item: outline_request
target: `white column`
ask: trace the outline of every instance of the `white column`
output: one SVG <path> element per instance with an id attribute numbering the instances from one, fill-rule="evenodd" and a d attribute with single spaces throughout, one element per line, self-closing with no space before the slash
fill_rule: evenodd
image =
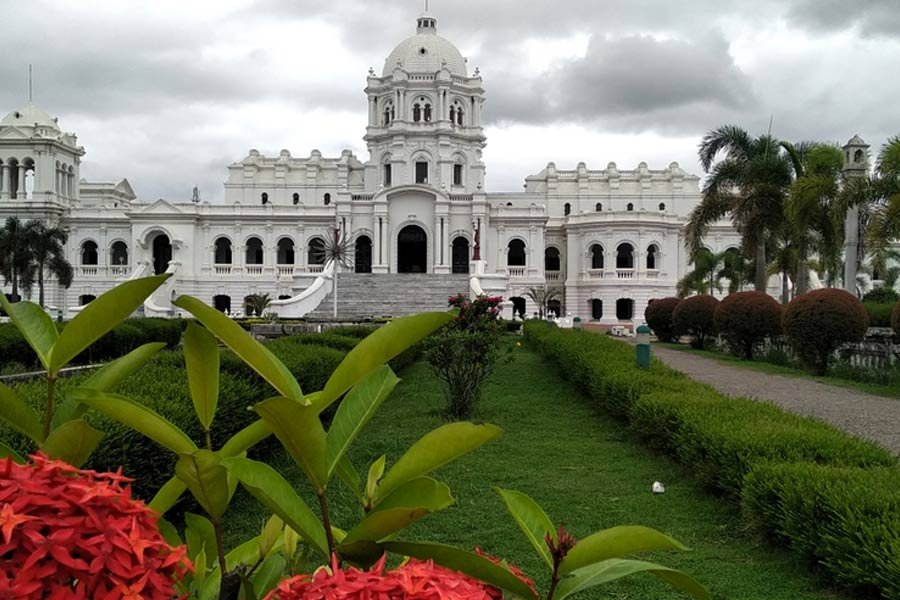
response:
<path id="1" fill-rule="evenodd" d="M 18 176 L 17 189 L 16 193 L 17 195 L 17 199 L 21 200 L 25 199 L 25 165 L 18 165 Z"/>
<path id="2" fill-rule="evenodd" d="M 848 210 L 845 225 L 845 242 L 844 246 L 845 256 L 844 285 L 844 289 L 855 296 L 857 293 L 857 284 L 856 279 L 857 273 L 859 226 L 859 210 L 858 206 L 854 206 Z"/>
<path id="3" fill-rule="evenodd" d="M 0 180 L 0 199 L 5 200 L 10 199 L 10 182 L 9 165 L 2 165 L 2 180 Z"/>

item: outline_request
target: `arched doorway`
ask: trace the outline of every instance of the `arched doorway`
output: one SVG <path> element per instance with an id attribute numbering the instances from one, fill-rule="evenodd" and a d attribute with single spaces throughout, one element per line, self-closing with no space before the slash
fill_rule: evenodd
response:
<path id="1" fill-rule="evenodd" d="M 354 255 L 355 269 L 356 273 L 372 273 L 372 242 L 369 237 L 364 235 L 358 237 L 355 243 Z"/>
<path id="2" fill-rule="evenodd" d="M 464 237 L 461 236 L 454 239 L 452 245 L 452 273 L 457 274 L 469 274 L 469 241 Z"/>
<path id="3" fill-rule="evenodd" d="M 153 263 L 154 273 L 157 275 L 165 273 L 168 268 L 169 263 L 172 259 L 172 249 L 171 242 L 168 236 L 164 234 L 158 234 L 153 240 L 152 246 L 153 252 Z"/>
<path id="4" fill-rule="evenodd" d="M 616 300 L 616 316 L 618 320 L 632 320 L 634 315 L 634 301 L 631 299 L 623 299 L 625 298 Z"/>
<path id="5" fill-rule="evenodd" d="M 231 300 L 230 296 L 226 295 L 217 295 L 213 297 L 213 305 L 215 309 L 226 314 L 230 313 L 231 307 Z"/>
<path id="6" fill-rule="evenodd" d="M 526 308 L 526 302 L 525 298 L 519 297 L 513 297 L 509 299 L 513 305 L 513 315 L 523 319 L 525 318 Z"/>
<path id="7" fill-rule="evenodd" d="M 96 296 L 90 294 L 87 294 L 79 296 L 79 306 L 85 306 L 91 302 L 96 299 Z"/>
<path id="8" fill-rule="evenodd" d="M 549 301 L 547 307 L 548 312 L 548 316 L 553 316 L 560 317 L 562 314 L 562 305 L 561 300 L 555 299 Z"/>
<path id="9" fill-rule="evenodd" d="M 397 254 L 397 273 L 427 273 L 427 234 L 421 227 L 414 225 L 408 225 L 401 230 L 398 235 Z"/>

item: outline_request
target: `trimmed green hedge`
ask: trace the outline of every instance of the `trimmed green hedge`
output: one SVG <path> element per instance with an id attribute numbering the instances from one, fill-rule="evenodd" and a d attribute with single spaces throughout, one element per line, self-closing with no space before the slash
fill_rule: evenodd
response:
<path id="1" fill-rule="evenodd" d="M 884 303 L 865 301 L 863 304 L 869 316 L 869 327 L 879 327 L 888 328 L 892 326 L 891 319 L 896 303 Z"/>
<path id="2" fill-rule="evenodd" d="M 826 467 L 802 463 L 761 466 L 748 475 L 745 485 L 743 507 L 750 520 L 778 541 L 790 546 L 805 558 L 822 566 L 835 582 L 853 587 L 864 593 L 873 594 L 879 591 L 884 598 L 900 599 L 900 471 L 896 468 L 864 469 Z"/>
<path id="3" fill-rule="evenodd" d="M 829 541 L 828 554 L 818 561 L 837 580 L 846 585 L 878 587 L 886 598 L 900 598 L 897 592 L 900 521 L 894 508 L 900 501 L 897 458 L 875 443 L 855 438 L 817 420 L 788 413 L 772 405 L 744 399 L 729 398 L 654 361 L 647 371 L 637 367 L 634 347 L 609 338 L 577 330 L 563 330 L 532 320 L 524 325 L 528 343 L 560 367 L 560 372 L 575 382 L 604 409 L 631 422 L 631 427 L 650 445 L 690 467 L 702 482 L 736 502 L 743 498 L 749 514 L 768 532 L 794 544 L 805 544 L 809 536 L 826 537 L 846 526 L 847 535 Z M 783 488 L 766 489 L 768 472 L 789 465 L 800 465 L 816 483 L 804 483 L 812 489 L 828 489 L 830 473 L 853 473 L 842 481 L 842 492 L 829 495 L 833 513 L 845 520 L 819 518 L 812 505 L 805 514 L 772 496 Z M 856 512 L 857 499 L 869 494 L 871 511 Z M 778 529 L 777 524 L 792 518 L 792 529 Z M 884 484 L 880 494 L 868 493 L 879 484 Z M 801 494 L 803 485 L 797 484 L 796 493 Z"/>

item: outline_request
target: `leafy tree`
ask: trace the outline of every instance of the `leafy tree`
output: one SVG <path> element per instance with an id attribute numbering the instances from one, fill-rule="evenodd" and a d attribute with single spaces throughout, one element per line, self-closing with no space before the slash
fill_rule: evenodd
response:
<path id="1" fill-rule="evenodd" d="M 767 283 L 767 266 L 766 243 L 771 235 L 782 225 L 784 214 L 784 200 L 794 172 L 793 164 L 780 141 L 768 134 L 753 138 L 744 130 L 734 125 L 727 125 L 709 132 L 702 140 L 699 150 L 700 163 L 709 176 L 703 187 L 701 203 L 692 211 L 685 232 L 687 246 L 694 253 L 702 247 L 703 238 L 712 224 L 729 215 L 735 228 L 741 234 L 745 248 L 752 248 L 756 256 L 754 284 L 757 290 L 765 291 Z M 721 152 L 725 156 L 715 163 Z"/>
<path id="2" fill-rule="evenodd" d="M 558 286 L 541 286 L 539 287 L 533 287 L 526 291 L 526 296 L 530 298 L 538 307 L 539 317 L 542 318 L 548 313 L 548 306 L 552 301 L 560 298 L 563 293 L 563 289 Z"/>
<path id="3" fill-rule="evenodd" d="M 33 282 L 33 270 L 29 267 L 32 263 L 25 225 L 21 220 L 11 216 L 0 230 L 0 272 L 5 284 L 12 285 L 12 298 L 17 301 L 20 296 L 20 288 L 26 292 L 30 292 Z"/>
<path id="4" fill-rule="evenodd" d="M 246 312 L 247 316 L 262 316 L 270 305 L 272 300 L 269 293 L 264 294 L 253 294 L 246 297 L 245 300 Z"/>
<path id="5" fill-rule="evenodd" d="M 60 285 L 68 289 L 71 285 L 73 280 L 73 267 L 65 257 L 65 251 L 64 247 L 69 235 L 61 228 L 57 226 L 47 226 L 43 222 L 35 220 L 27 223 L 24 228 L 25 236 L 29 248 L 28 257 L 30 263 L 29 267 L 33 272 L 32 279 L 36 278 L 39 291 L 39 305 L 44 308 L 45 300 L 44 288 L 45 282 L 44 277 L 47 272 L 56 279 Z"/>
<path id="6" fill-rule="evenodd" d="M 869 205 L 876 205 L 870 220 L 867 231 L 873 266 L 880 271 L 884 271 L 892 249 L 892 244 L 900 235 L 900 136 L 894 136 L 882 147 L 877 158 L 874 175 L 858 183 L 863 200 L 868 200 Z"/>

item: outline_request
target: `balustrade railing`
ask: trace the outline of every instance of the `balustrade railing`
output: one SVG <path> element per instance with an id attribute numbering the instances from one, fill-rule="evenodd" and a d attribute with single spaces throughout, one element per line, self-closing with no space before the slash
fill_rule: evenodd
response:
<path id="1" fill-rule="evenodd" d="M 605 275 L 604 271 L 601 269 L 592 269 L 588 271 L 588 279 L 603 279 Z"/>
<path id="2" fill-rule="evenodd" d="M 307 270 L 308 273 L 314 274 L 318 274 L 323 273 L 324 269 L 324 265 L 308 265 Z"/>
<path id="3" fill-rule="evenodd" d="M 224 276 L 231 275 L 232 271 L 232 265 L 214 265 L 214 271 L 215 275 L 220 276 Z"/>
<path id="4" fill-rule="evenodd" d="M 81 275 L 85 277 L 94 277 L 98 276 L 99 272 L 99 266 L 81 266 Z"/>
<path id="5" fill-rule="evenodd" d="M 617 270 L 617 279 L 635 279 L 635 270 L 623 270 L 619 269 L 621 270 Z"/>
<path id="6" fill-rule="evenodd" d="M 545 272 L 546 281 L 553 282 L 558 282 L 562 280 L 562 276 L 560 272 L 554 272 Z"/>
<path id="7" fill-rule="evenodd" d="M 118 265 L 110 267 L 110 272 L 111 276 L 116 277 L 127 277 L 130 273 L 130 266 Z"/>
<path id="8" fill-rule="evenodd" d="M 507 272 L 508 270 L 508 277 L 513 278 L 524 278 L 526 273 L 526 267 L 508 267 Z"/>
<path id="9" fill-rule="evenodd" d="M 277 268 L 277 275 L 280 277 L 292 277 L 294 274 L 295 266 L 278 265 Z"/>
<path id="10" fill-rule="evenodd" d="M 263 276 L 264 267 L 261 265 L 246 265 L 244 269 L 246 275 L 251 276 Z"/>
<path id="11" fill-rule="evenodd" d="M 645 277 L 648 279 L 659 279 L 660 275 L 659 271 L 657 270 L 649 270 L 645 272 Z"/>

